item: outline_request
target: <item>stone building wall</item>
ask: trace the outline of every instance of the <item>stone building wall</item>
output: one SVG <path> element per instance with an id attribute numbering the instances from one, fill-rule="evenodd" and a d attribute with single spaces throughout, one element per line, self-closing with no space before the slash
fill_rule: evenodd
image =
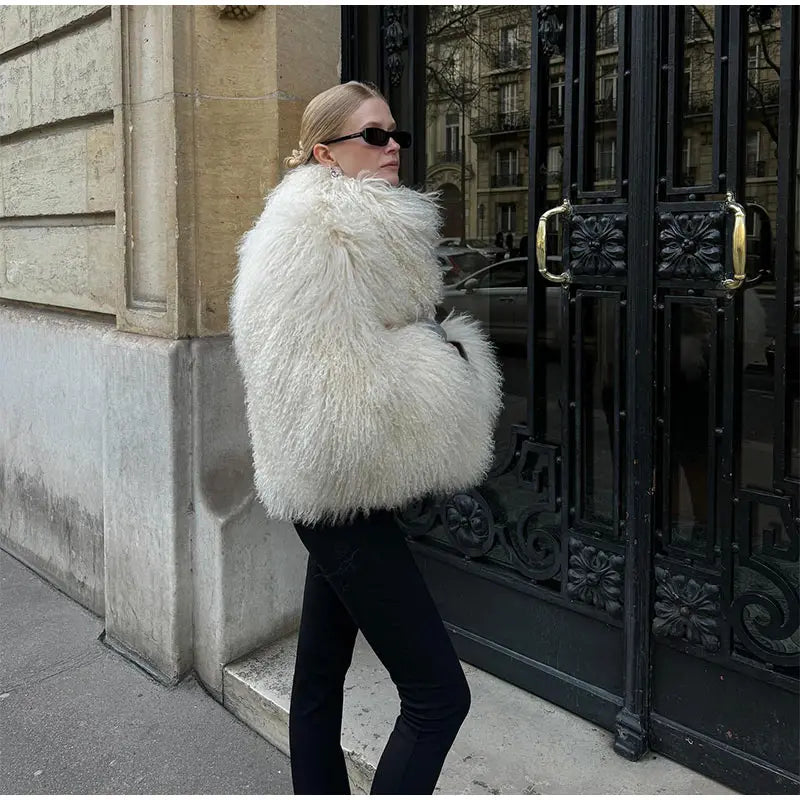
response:
<path id="1" fill-rule="evenodd" d="M 0 202 L 0 297 L 105 313 L 115 312 L 114 279 L 121 266 L 115 238 L 115 195 L 113 27 L 111 9 L 86 6 L 0 6 Z"/>
<path id="2" fill-rule="evenodd" d="M 193 666 L 212 692 L 220 691 L 222 665 L 297 624 L 304 559 L 289 526 L 266 519 L 254 495 L 241 382 L 229 347 L 227 306 L 236 264 L 236 243 L 261 211 L 265 194 L 281 177 L 281 160 L 296 144 L 303 107 L 313 95 L 338 81 L 340 54 L 339 6 L 0 6 L 0 544 L 106 620 L 106 640 L 164 680 L 176 680 Z M 219 8 L 248 8 L 252 15 L 231 19 Z"/>

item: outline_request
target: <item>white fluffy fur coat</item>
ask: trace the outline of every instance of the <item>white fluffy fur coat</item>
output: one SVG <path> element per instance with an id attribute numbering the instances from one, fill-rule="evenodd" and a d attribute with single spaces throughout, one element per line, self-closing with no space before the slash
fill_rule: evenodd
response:
<path id="1" fill-rule="evenodd" d="M 248 425 L 252 442 L 256 490 L 269 516 L 298 522 L 341 521 L 360 511 L 399 507 L 428 493 L 457 491 L 481 482 L 491 462 L 493 429 L 500 405 L 500 375 L 491 347 L 475 321 L 454 315 L 442 323 L 450 340 L 461 342 L 469 361 L 418 320 L 431 319 L 442 292 L 441 272 L 434 254 L 440 215 L 432 197 L 373 178 L 332 177 L 327 169 L 314 164 L 292 170 L 269 196 L 261 217 L 239 246 L 240 261 L 231 304 L 231 327 L 235 352 L 244 379 Z"/>

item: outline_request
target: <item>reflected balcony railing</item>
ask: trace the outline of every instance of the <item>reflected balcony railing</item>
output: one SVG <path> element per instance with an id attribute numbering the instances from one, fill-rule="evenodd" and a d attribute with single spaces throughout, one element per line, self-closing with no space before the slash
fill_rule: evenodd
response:
<path id="1" fill-rule="evenodd" d="M 614 27 L 612 28 L 600 29 L 597 35 L 596 46 L 597 50 L 605 50 L 618 49 L 619 42 L 617 29 Z"/>
<path id="2" fill-rule="evenodd" d="M 495 174 L 490 176 L 490 187 L 493 188 L 520 187 L 524 185 L 524 175 L 520 173 L 518 174 L 510 174 L 502 173 L 500 174 Z"/>
<path id="3" fill-rule="evenodd" d="M 686 106 L 686 113 L 693 114 L 704 114 L 711 113 L 713 109 L 714 93 L 712 89 L 708 91 L 697 91 L 691 92 L 685 102 Z"/>
<path id="4" fill-rule="evenodd" d="M 525 57 L 523 48 L 516 45 L 507 45 L 499 48 L 493 55 L 492 61 L 495 68 L 502 69 L 523 66 Z"/>
<path id="5" fill-rule="evenodd" d="M 548 120 L 549 124 L 556 126 L 564 125 L 564 110 L 563 106 L 550 106 L 548 110 Z"/>
<path id="6" fill-rule="evenodd" d="M 513 111 L 488 114 L 473 118 L 471 128 L 472 136 L 476 135 L 528 130 L 530 125 L 530 115 L 528 111 Z"/>
<path id="7" fill-rule="evenodd" d="M 594 169 L 594 183 L 615 181 L 616 177 L 616 171 L 614 165 L 603 165 Z"/>
<path id="8" fill-rule="evenodd" d="M 439 151 L 435 153 L 435 164 L 445 164 L 447 163 L 460 164 L 461 160 L 461 154 L 460 150 L 447 150 L 443 151 Z"/>
<path id="9" fill-rule="evenodd" d="M 616 97 L 609 97 L 596 100 L 595 105 L 595 120 L 599 121 L 602 120 L 616 119 L 617 113 L 617 101 Z"/>
<path id="10" fill-rule="evenodd" d="M 778 81 L 771 81 L 751 84 L 748 84 L 747 93 L 747 104 L 749 108 L 759 108 L 762 106 L 773 106 L 778 105 L 780 85 Z"/>
<path id="11" fill-rule="evenodd" d="M 766 162 L 763 160 L 747 159 L 745 167 L 745 171 L 746 177 L 765 177 L 766 173 Z"/>

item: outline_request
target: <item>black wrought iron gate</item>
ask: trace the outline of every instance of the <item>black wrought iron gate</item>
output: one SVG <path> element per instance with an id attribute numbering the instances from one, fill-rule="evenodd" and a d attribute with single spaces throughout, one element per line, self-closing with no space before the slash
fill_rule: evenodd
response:
<path id="1" fill-rule="evenodd" d="M 416 554 L 464 659 L 615 731 L 615 750 L 634 760 L 651 747 L 745 792 L 797 792 L 800 755 L 798 559 L 800 555 L 799 273 L 797 200 L 800 23 L 794 7 L 544 7 L 531 14 L 528 221 L 531 243 L 526 280 L 486 288 L 486 323 L 492 331 L 494 291 L 527 284 L 528 291 L 499 298 L 517 305 L 527 345 L 521 357 L 498 342 L 508 385 L 493 471 L 484 485 L 469 493 L 425 500 L 402 514 Z M 424 8 L 344 9 L 345 76 L 372 79 L 384 87 L 401 126 L 409 125 L 424 139 L 424 64 L 434 45 L 425 39 Z M 415 184 L 425 181 L 425 150 L 420 144 L 405 174 Z M 451 303 L 480 296 L 485 284 L 448 292 Z M 500 109 L 492 134 L 507 134 L 510 111 Z M 492 26 L 485 12 L 476 25 Z"/>

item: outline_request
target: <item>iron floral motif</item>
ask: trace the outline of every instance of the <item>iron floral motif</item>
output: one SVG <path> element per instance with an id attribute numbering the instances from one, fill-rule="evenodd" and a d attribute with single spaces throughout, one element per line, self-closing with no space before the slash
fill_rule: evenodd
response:
<path id="1" fill-rule="evenodd" d="M 535 524 L 535 519 L 539 514 L 538 510 L 533 510 L 521 517 L 517 525 L 509 531 L 508 542 L 518 570 L 531 579 L 542 581 L 556 577 L 560 573 L 561 553 L 561 546 L 558 534 Z"/>
<path id="2" fill-rule="evenodd" d="M 474 491 L 469 493 L 458 493 L 451 496 L 445 501 L 442 514 L 445 528 L 454 545 L 467 557 L 478 557 L 486 554 L 494 545 L 495 538 L 493 517 L 490 509 L 483 497 Z"/>
<path id="3" fill-rule="evenodd" d="M 398 525 L 410 539 L 417 538 L 429 532 L 436 522 L 439 512 L 439 504 L 431 495 L 410 502 L 404 507 L 395 512 L 395 519 Z"/>
<path id="4" fill-rule="evenodd" d="M 624 275 L 626 271 L 625 254 L 626 237 L 624 228 L 626 220 L 623 215 L 608 215 L 586 216 L 576 215 L 570 219 L 570 270 L 573 274 L 584 275 Z"/>
<path id="5" fill-rule="evenodd" d="M 598 549 L 572 537 L 568 546 L 570 551 L 567 590 L 567 595 L 607 612 L 611 616 L 617 618 L 621 616 L 623 601 L 622 591 L 623 587 L 623 579 L 624 557 Z"/>
<path id="6" fill-rule="evenodd" d="M 402 23 L 403 17 L 403 6 L 386 6 L 383 11 L 384 19 L 384 47 L 387 58 L 386 64 L 390 82 L 393 87 L 399 85 L 403 71 L 403 62 L 400 53 L 405 46 L 408 38 Z"/>
<path id="7" fill-rule="evenodd" d="M 549 57 L 563 55 L 564 49 L 564 25 L 559 15 L 557 6 L 548 5 L 540 8 L 537 13 L 539 35 L 543 52 Z"/>
<path id="8" fill-rule="evenodd" d="M 685 575 L 673 575 L 665 568 L 655 567 L 656 587 L 655 618 L 653 622 L 653 631 L 656 636 L 676 638 L 695 644 L 699 643 L 710 652 L 716 652 L 720 645 L 719 635 L 720 589 L 718 585 L 700 582 Z"/>
<path id="9" fill-rule="evenodd" d="M 722 214 L 717 212 L 710 213 L 678 214 L 664 213 L 660 215 L 661 230 L 660 235 L 660 248 L 658 270 L 659 276 L 665 278 L 682 278 L 719 279 L 723 273 L 722 252 L 722 235 L 721 231 L 724 221 Z"/>

